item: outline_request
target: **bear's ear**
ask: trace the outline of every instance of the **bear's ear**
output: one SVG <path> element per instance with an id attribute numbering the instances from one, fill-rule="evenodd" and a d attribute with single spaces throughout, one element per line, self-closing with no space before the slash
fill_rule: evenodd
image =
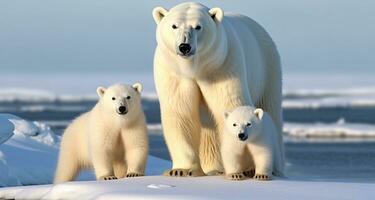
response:
<path id="1" fill-rule="evenodd" d="M 223 114 L 225 120 L 226 119 L 227 119 L 229 115 L 229 112 L 224 112 L 224 116 Z"/>
<path id="2" fill-rule="evenodd" d="M 106 89 L 107 88 L 102 87 L 98 87 L 97 89 L 97 93 L 99 97 L 103 97 L 105 93 Z"/>
<path id="3" fill-rule="evenodd" d="M 141 93 L 143 89 L 143 87 L 141 83 L 135 83 L 132 87 L 139 93 Z"/>
<path id="4" fill-rule="evenodd" d="M 222 9 L 218 7 L 213 7 L 215 8 L 211 8 L 209 11 L 210 16 L 212 17 L 215 22 L 221 22 L 224 16 L 224 13 Z"/>
<path id="5" fill-rule="evenodd" d="M 261 120 L 263 116 L 264 112 L 261 108 L 258 108 L 254 110 L 254 114 L 258 117 L 257 118 Z"/>
<path id="6" fill-rule="evenodd" d="M 156 23 L 156 24 L 160 24 L 159 23 L 162 19 L 168 12 L 167 10 L 162 7 L 155 7 L 153 10 L 152 15 L 153 13 L 153 17 Z"/>

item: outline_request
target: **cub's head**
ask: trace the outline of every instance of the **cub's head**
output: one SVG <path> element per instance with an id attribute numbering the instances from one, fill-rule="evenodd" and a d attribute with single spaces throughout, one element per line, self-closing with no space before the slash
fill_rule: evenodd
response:
<path id="1" fill-rule="evenodd" d="M 97 87 L 97 93 L 100 98 L 99 102 L 102 108 L 103 108 L 107 111 L 115 113 L 115 114 L 123 116 L 128 115 L 132 115 L 133 112 L 139 112 L 141 108 L 141 100 L 140 96 L 142 89 L 142 85 L 139 83 L 133 84 L 135 85 L 117 84 L 113 85 L 107 88 L 103 87 Z"/>
<path id="2" fill-rule="evenodd" d="M 263 116 L 263 110 L 259 108 L 256 108 L 248 106 L 241 106 L 231 111 L 225 112 L 224 115 L 225 131 L 228 132 L 224 134 L 231 134 L 239 140 L 242 141 L 246 141 L 250 139 L 260 132 L 262 118 Z"/>
<path id="3" fill-rule="evenodd" d="M 157 39 L 158 45 L 162 47 L 164 50 L 168 51 L 172 54 L 175 54 L 182 59 L 189 59 L 194 58 L 194 56 L 198 54 L 202 55 L 212 49 L 217 36 L 218 29 L 224 15 L 223 11 L 219 8 L 214 8 L 210 9 L 200 4 L 188 2 L 189 3 L 183 3 L 176 6 L 169 10 L 169 11 L 161 7 L 154 8 L 153 13 L 153 17 L 157 25 Z"/>

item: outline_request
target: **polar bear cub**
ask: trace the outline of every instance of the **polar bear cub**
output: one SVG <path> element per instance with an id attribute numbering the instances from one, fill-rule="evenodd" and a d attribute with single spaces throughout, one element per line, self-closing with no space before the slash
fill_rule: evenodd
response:
<path id="1" fill-rule="evenodd" d="M 246 176 L 252 176 L 256 179 L 261 180 L 269 180 L 272 178 L 272 174 L 282 176 L 283 172 L 283 152 L 278 142 L 277 135 L 278 133 L 274 123 L 269 115 L 261 109 L 248 106 L 241 106 L 229 112 L 224 112 L 224 128 L 225 132 L 222 138 L 222 157 L 227 179 L 238 180 L 245 179 Z M 249 156 L 249 151 L 253 158 L 248 158 L 245 156 Z M 254 173 L 254 163 L 255 165 L 255 176 Z"/>
<path id="2" fill-rule="evenodd" d="M 141 97 L 142 85 L 138 83 L 131 85 L 116 84 L 106 88 L 100 87 L 96 90 L 100 98 L 97 104 L 88 112 L 81 115 L 70 124 L 65 131 L 62 138 L 59 158 L 54 183 L 69 181 L 74 179 L 81 169 L 86 168 L 93 168 L 97 179 L 100 180 L 108 180 L 126 177 L 142 176 L 144 173 L 148 152 L 148 143 L 146 122 L 144 114 L 141 107 Z"/>

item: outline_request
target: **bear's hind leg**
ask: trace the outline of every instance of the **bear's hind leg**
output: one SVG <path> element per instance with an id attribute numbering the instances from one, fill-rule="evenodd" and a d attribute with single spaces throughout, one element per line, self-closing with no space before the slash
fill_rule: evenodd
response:
<path id="1" fill-rule="evenodd" d="M 57 168 L 55 175 L 54 183 L 60 183 L 74 180 L 74 179 L 80 171 L 81 167 L 78 160 L 72 156 L 67 155 L 67 153 L 65 152 L 61 152 L 60 155 Z"/>

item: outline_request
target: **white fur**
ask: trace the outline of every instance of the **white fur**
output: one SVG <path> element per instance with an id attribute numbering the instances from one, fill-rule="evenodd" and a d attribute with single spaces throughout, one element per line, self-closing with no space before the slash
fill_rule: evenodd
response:
<path id="1" fill-rule="evenodd" d="M 165 138 L 173 161 L 173 168 L 179 168 L 191 170 L 203 170 L 207 173 L 214 171 L 222 170 L 219 146 L 222 130 L 223 118 L 222 113 L 242 105 L 254 105 L 267 111 L 275 122 L 278 133 L 277 140 L 282 145 L 281 88 L 281 70 L 278 52 L 271 38 L 261 26 L 251 19 L 242 15 L 226 14 L 219 8 L 210 9 L 198 3 L 182 3 L 169 10 L 160 7 L 154 8 L 153 15 L 157 25 L 156 36 L 158 45 L 155 52 L 154 63 L 154 77 L 157 91 L 160 101 L 162 120 Z M 188 36 L 190 44 L 195 53 L 188 57 L 181 56 L 178 51 L 178 44 Z M 198 25 L 202 26 L 200 30 L 195 30 Z M 176 29 L 171 27 L 176 24 Z"/>
<path id="2" fill-rule="evenodd" d="M 115 176 L 120 179 L 129 173 L 144 174 L 145 166 L 148 153 L 148 141 L 145 117 L 141 107 L 141 102 L 140 93 L 142 90 L 142 85 L 138 83 L 133 85 L 113 85 L 108 88 L 100 87 L 97 90 L 100 99 L 92 110 L 83 114 L 76 119 L 68 126 L 63 135 L 61 143 L 59 159 L 55 177 L 55 183 L 70 181 L 74 179 L 79 171 L 83 168 L 94 168 L 97 179 L 101 179 L 108 176 Z M 119 106 L 125 106 L 128 112 L 123 115 L 119 115 Z"/>
<path id="3" fill-rule="evenodd" d="M 261 109 L 248 106 L 241 106 L 230 112 L 225 112 L 225 133 L 222 138 L 221 148 L 223 162 L 226 174 L 241 173 L 254 167 L 243 161 L 248 159 L 244 153 L 247 152 L 251 153 L 255 166 L 255 174 L 272 176 L 272 174 L 283 176 L 284 164 L 282 160 L 282 150 L 278 142 L 278 134 L 275 125 L 269 115 Z M 240 133 L 244 134 L 247 139 L 243 140 L 240 140 L 239 135 Z"/>

